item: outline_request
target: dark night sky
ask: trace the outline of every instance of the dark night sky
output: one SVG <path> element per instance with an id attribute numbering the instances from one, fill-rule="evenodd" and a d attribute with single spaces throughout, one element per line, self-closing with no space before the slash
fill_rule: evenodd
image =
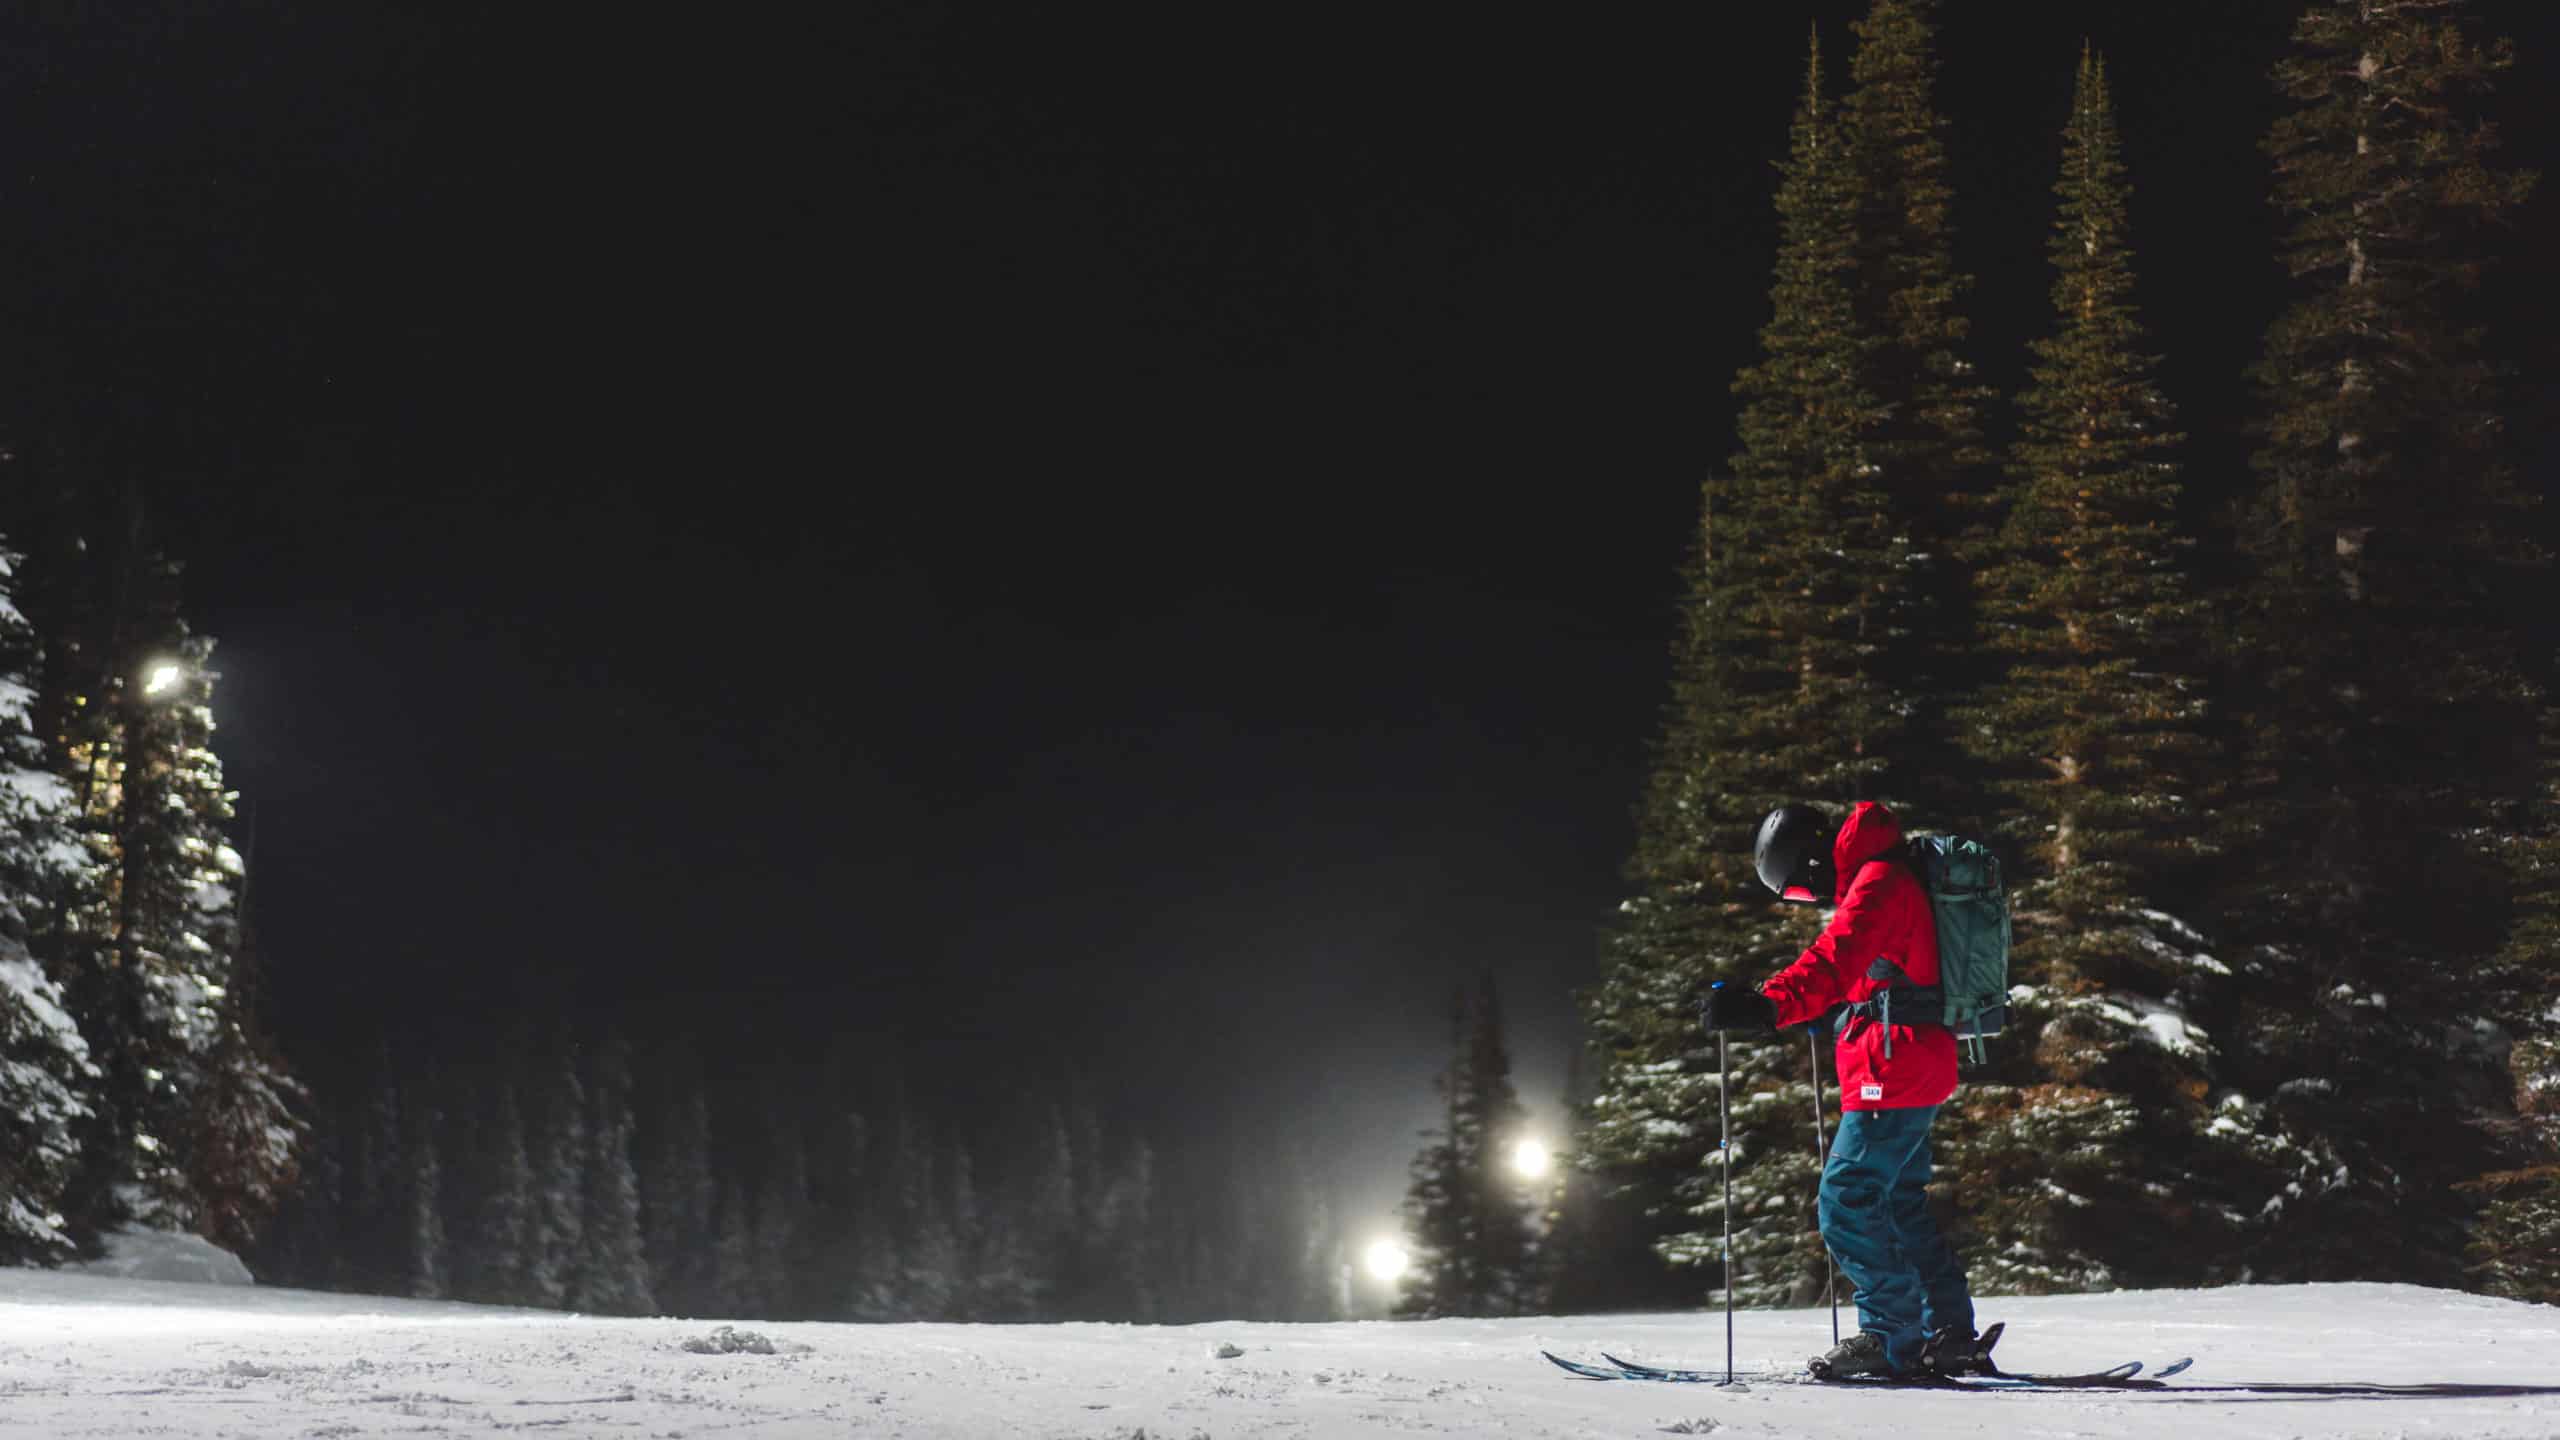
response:
<path id="1" fill-rule="evenodd" d="M 383 1027 L 572 1007 L 790 1040 L 829 1031 L 1086 1055 L 1174 1121 L 1245 1127 L 1313 1096 L 1389 1204 L 1430 1102 L 1450 985 L 1489 965 L 1506 987 L 1526 1094 L 1551 1112 L 1664 692 L 1673 576 L 1703 473 L 1731 449 L 1727 382 L 1763 317 L 1773 230 L 1767 201 L 1812 17 L 1844 63 L 1852 4 L 1630 6 L 1559 19 L 1495 7 L 812 6 L 752 17 L 625 7 L 607 28 L 510 5 L 150 3 L 27 7 L 0 25 L 0 298 L 25 433 L 110 432 L 191 568 L 191 611 L 221 641 L 223 753 L 256 818 L 257 914 L 287 1045 L 314 1067 Z M 2055 135 L 2083 34 L 2110 53 L 2125 114 L 2147 302 L 2201 491 L 2230 483 L 2251 347 L 2279 298 L 2256 138 L 2275 105 L 2263 77 L 2297 6 L 2272 0 L 1951 1 L 1944 29 L 1964 264 L 1978 275 L 1976 359 L 2005 387 L 2039 318 Z M 2513 0 L 2479 7 L 2526 48 L 2506 97 L 2515 157 L 2547 169 L 2560 6 Z M 2549 189 L 2520 226 L 2511 349 L 2533 393 L 2552 394 L 2555 307 L 2537 272 L 2560 228 Z"/>

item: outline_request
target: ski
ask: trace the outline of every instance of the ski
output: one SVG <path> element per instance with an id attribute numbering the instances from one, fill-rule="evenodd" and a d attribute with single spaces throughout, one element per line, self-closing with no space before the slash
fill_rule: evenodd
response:
<path id="1" fill-rule="evenodd" d="M 1801 1383 L 1849 1387 L 2003 1390 L 2142 1389 L 2167 1388 L 2158 1377 L 2142 1376 L 2143 1362 L 2130 1361 L 2105 1370 L 2074 1374 L 2051 1374 L 2000 1372 L 1946 1376 L 1922 1374 L 1900 1377 L 1851 1377 L 1832 1380 L 1807 1375 Z M 2161 1370 L 2161 1376 L 2182 1373 L 2193 1361 L 2183 1360 Z"/>
<path id="2" fill-rule="evenodd" d="M 1811 1377 L 1783 1377 L 1783 1383 L 1824 1384 L 1851 1387 L 1999 1390 L 2170 1389 L 2163 1381 L 2192 1367 L 2192 1356 L 2169 1364 L 2150 1377 L 2143 1377 L 2144 1362 L 2132 1361 L 2104 1370 L 2077 1374 L 2040 1374 L 2003 1372 L 1955 1377 L 1927 1376 L 1822 1380 Z M 1689 1384 L 1724 1384 L 1727 1378 L 1722 1372 L 1660 1367 L 1631 1362 L 1603 1353 L 1604 1365 L 1594 1365 L 1541 1351 L 1542 1355 L 1567 1372 L 1583 1378 Z"/>
<path id="3" fill-rule="evenodd" d="M 1603 1355 L 1611 1363 L 1605 1367 L 1566 1359 L 1551 1352 L 1540 1351 L 1546 1358 L 1569 1373 L 1585 1378 L 1601 1380 L 1622 1380 L 1696 1384 L 1723 1384 L 1727 1378 L 1720 1372 L 1668 1369 L 1645 1366 L 1629 1366 Z M 1738 1384 L 1743 1377 L 1737 1374 L 1735 1379 Z"/>

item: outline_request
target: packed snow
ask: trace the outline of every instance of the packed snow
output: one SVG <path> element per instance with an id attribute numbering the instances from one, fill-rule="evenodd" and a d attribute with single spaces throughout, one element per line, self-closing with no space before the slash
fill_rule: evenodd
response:
<path id="1" fill-rule="evenodd" d="M 0 1433 L 50 1437 L 360 1436 L 529 1430 L 547 1436 L 1072 1437 L 1077 1440 L 1391 1436 L 1606 1437 L 1678 1434 L 1854 1440 L 2013 1435 L 2176 1436 L 2181 1440 L 2270 1440 L 2299 1436 L 2553 1436 L 2560 1423 L 2560 1310 L 2400 1285 L 2262 1287 L 1985 1301 L 1983 1316 L 2010 1324 L 1999 1355 L 2014 1369 L 2070 1369 L 2195 1355 L 2194 1383 L 2346 1380 L 2554 1386 L 2549 1396 L 2323 1398 L 2261 1394 L 1863 1392 L 1785 1382 L 1830 1336 L 1826 1311 L 1746 1312 L 1736 1318 L 1738 1389 L 1579 1380 L 1548 1366 L 1538 1351 L 1723 1367 L 1722 1313 L 1289 1325 L 855 1325 L 698 1319 L 610 1319 L 275 1289 L 183 1285 L 34 1270 L 0 1270 Z"/>

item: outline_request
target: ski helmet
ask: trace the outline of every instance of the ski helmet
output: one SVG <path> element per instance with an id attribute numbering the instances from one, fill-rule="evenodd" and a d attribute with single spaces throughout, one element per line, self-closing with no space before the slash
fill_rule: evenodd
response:
<path id="1" fill-rule="evenodd" d="M 1821 812 L 1809 806 L 1789 804 L 1771 811 L 1761 824 L 1755 844 L 1755 868 L 1760 881 L 1784 902 L 1817 904 L 1827 899 L 1831 836 L 1829 824 Z"/>

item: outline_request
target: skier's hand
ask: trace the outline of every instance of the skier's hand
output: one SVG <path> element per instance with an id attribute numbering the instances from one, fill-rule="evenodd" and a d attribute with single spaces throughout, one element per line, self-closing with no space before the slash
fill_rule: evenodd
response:
<path id="1" fill-rule="evenodd" d="M 1701 1003 L 1700 1016 L 1702 1027 L 1713 1032 L 1741 1031 L 1759 1031 L 1775 1034 L 1777 1029 L 1774 1003 L 1755 990 L 1719 982 L 1707 992 Z"/>

